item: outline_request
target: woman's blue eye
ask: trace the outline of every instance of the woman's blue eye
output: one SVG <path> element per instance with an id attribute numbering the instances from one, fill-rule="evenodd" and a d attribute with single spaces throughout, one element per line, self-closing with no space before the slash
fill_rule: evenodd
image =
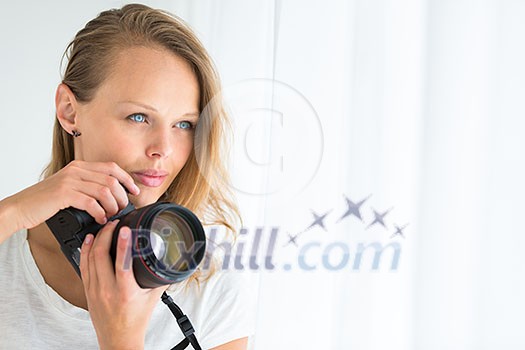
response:
<path id="1" fill-rule="evenodd" d="M 146 119 L 145 115 L 138 113 L 134 114 L 133 114 L 128 117 L 129 119 L 138 123 L 143 123 L 147 120 Z"/>
<path id="2" fill-rule="evenodd" d="M 181 128 L 182 129 L 191 129 L 193 127 L 191 123 L 187 121 L 183 121 L 178 123 L 177 122 L 177 127 Z"/>

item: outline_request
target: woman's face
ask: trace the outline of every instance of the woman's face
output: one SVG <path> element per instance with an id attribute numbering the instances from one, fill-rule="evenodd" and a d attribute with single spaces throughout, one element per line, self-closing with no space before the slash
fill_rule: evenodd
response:
<path id="1" fill-rule="evenodd" d="M 121 51 L 118 55 L 115 64 L 111 66 L 109 75 L 98 89 L 92 101 L 78 106 L 76 118 L 76 128 L 82 135 L 75 139 L 75 158 L 83 161 L 115 162 L 133 177 L 142 192 L 137 196 L 130 196 L 130 199 L 138 208 L 156 202 L 167 189 L 188 159 L 193 147 L 194 131 L 199 116 L 199 86 L 197 80 L 188 63 L 174 54 L 164 50 L 141 47 L 135 47 Z"/>

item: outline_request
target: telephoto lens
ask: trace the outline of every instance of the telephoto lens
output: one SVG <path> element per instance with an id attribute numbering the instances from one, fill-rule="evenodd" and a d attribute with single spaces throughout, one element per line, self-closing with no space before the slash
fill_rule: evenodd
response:
<path id="1" fill-rule="evenodd" d="M 187 208 L 168 202 L 159 202 L 137 209 L 131 204 L 110 220 L 120 219 L 114 232 L 110 252 L 114 262 L 115 261 L 118 233 L 121 227 L 126 226 L 131 229 L 132 235 L 131 263 L 137 283 L 144 288 L 153 288 L 182 281 L 194 273 L 205 254 L 206 239 L 203 227 L 196 215 Z M 46 222 L 60 245 L 63 252 L 80 276 L 80 250 L 83 240 L 88 233 L 96 234 L 104 226 L 97 223 L 87 212 L 73 208 L 68 208 L 60 211 Z"/>

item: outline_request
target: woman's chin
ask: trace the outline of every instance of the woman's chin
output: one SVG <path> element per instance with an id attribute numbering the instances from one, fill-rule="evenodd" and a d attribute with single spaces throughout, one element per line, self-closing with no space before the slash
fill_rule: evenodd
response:
<path id="1" fill-rule="evenodd" d="M 159 198 L 154 197 L 150 196 L 146 197 L 147 196 L 142 196 L 139 194 L 138 196 L 130 195 L 128 195 L 129 201 L 138 209 L 154 203 L 158 201 Z"/>

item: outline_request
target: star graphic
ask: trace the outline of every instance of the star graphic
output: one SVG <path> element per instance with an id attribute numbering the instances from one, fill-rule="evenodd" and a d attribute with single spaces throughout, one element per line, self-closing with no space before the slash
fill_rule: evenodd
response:
<path id="1" fill-rule="evenodd" d="M 400 236 L 404 238 L 405 238 L 402 231 L 403 230 L 408 226 L 408 223 L 401 227 L 401 228 L 394 224 L 394 226 L 396 230 L 392 236 L 389 238 L 393 238 L 395 236 Z"/>
<path id="2" fill-rule="evenodd" d="M 304 232 L 311 229 L 316 226 L 319 226 L 322 227 L 326 232 L 327 230 L 324 224 L 324 220 L 327 215 L 331 212 L 331 210 L 322 215 L 319 215 L 312 210 L 313 211 L 311 211 L 314 217 L 314 221 L 308 228 L 303 231 Z"/>
<path id="3" fill-rule="evenodd" d="M 374 225 L 379 223 L 380 224 L 384 227 L 387 228 L 384 222 L 384 217 L 394 208 L 391 208 L 386 211 L 382 213 L 378 213 L 373 207 L 372 209 L 375 217 L 374 220 L 365 228 L 367 229 Z"/>
<path id="4" fill-rule="evenodd" d="M 343 215 L 337 222 L 339 222 L 345 218 L 346 217 L 352 215 L 356 216 L 361 222 L 362 220 L 361 214 L 360 212 L 360 208 L 366 200 L 367 200 L 372 196 L 370 195 L 357 203 L 355 203 L 346 196 L 344 195 L 347 205 L 347 210 Z"/>
<path id="5" fill-rule="evenodd" d="M 314 215 L 314 220 L 312 224 L 302 231 L 298 233 L 295 235 L 288 234 L 289 239 L 287 243 L 284 244 L 284 246 L 288 246 L 292 243 L 296 246 L 298 246 L 296 239 L 301 235 L 306 232 L 315 227 L 315 226 L 319 226 L 322 227 L 326 232 L 327 230 L 325 226 L 324 221 L 326 217 L 331 211 L 331 210 L 322 215 L 317 214 L 317 213 L 312 210 L 311 210 L 313 217 Z"/>
<path id="6" fill-rule="evenodd" d="M 288 241 L 284 246 L 290 245 L 292 243 L 297 247 L 298 245 L 296 239 L 298 238 L 299 234 L 293 235 L 292 235 L 288 233 L 289 240 Z"/>

